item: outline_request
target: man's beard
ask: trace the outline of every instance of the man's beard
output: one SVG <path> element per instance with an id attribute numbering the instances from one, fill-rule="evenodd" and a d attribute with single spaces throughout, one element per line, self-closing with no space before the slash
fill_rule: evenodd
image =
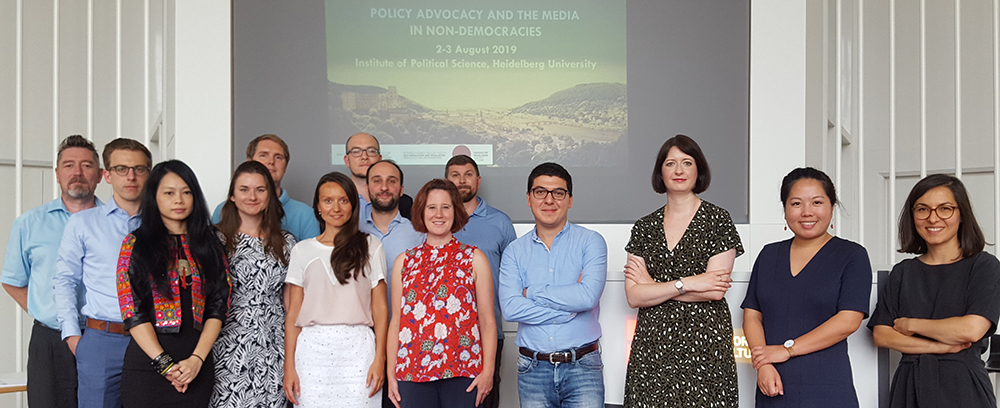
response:
<path id="1" fill-rule="evenodd" d="M 383 212 L 387 212 L 395 210 L 398 206 L 399 197 L 392 197 L 388 202 L 384 204 L 379 200 L 378 196 L 371 197 L 371 202 L 372 208 L 376 211 Z"/>
<path id="2" fill-rule="evenodd" d="M 474 191 L 470 188 L 462 188 L 458 188 L 461 198 L 464 203 L 467 203 L 475 199 L 477 195 L 477 191 Z"/>
<path id="3" fill-rule="evenodd" d="M 94 192 L 92 188 L 89 187 L 84 179 L 77 177 L 70 180 L 71 187 L 75 182 L 81 183 L 74 187 L 69 188 L 66 192 L 68 196 L 74 199 L 81 199 L 86 198 L 93 195 Z"/>

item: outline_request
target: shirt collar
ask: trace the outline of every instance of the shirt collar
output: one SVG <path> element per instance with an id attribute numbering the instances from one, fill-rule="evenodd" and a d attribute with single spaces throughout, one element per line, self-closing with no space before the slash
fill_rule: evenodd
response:
<path id="1" fill-rule="evenodd" d="M 363 222 L 374 224 L 372 214 L 374 210 L 371 206 L 367 206 L 366 210 L 361 214 Z M 397 207 L 397 212 L 394 218 L 390 221 L 389 226 L 390 231 L 393 225 L 403 222 L 404 216 L 403 218 Z"/>
<path id="2" fill-rule="evenodd" d="M 484 199 L 477 196 L 476 199 L 478 203 L 472 214 L 470 214 L 470 217 L 474 215 L 477 216 L 484 216 L 487 210 L 487 206 Z"/>
<path id="3" fill-rule="evenodd" d="M 556 239 L 564 233 L 568 233 L 571 223 L 567 221 L 563 227 L 553 240 L 553 246 Z M 544 243 L 541 239 L 537 234 L 537 226 L 531 230 L 531 234 L 532 238 L 535 242 L 540 243 L 544 245 Z"/>
<path id="4" fill-rule="evenodd" d="M 62 211 L 68 213 L 70 213 L 64 202 L 60 196 L 54 200 L 50 201 L 47 205 L 46 213 L 47 212 L 49 213 L 57 211 Z M 104 205 L 104 204 L 100 199 L 95 196 L 94 198 L 95 202 L 95 207 L 100 207 Z"/>
<path id="5" fill-rule="evenodd" d="M 282 191 L 279 197 L 279 200 L 283 207 L 288 204 L 289 201 L 291 200 L 289 194 L 288 194 L 286 189 L 282 189 Z"/>
<path id="6" fill-rule="evenodd" d="M 127 213 L 119 207 L 116 201 L 116 199 L 113 194 L 111 198 L 102 208 L 103 215 L 108 215 L 116 211 L 119 211 Z"/>

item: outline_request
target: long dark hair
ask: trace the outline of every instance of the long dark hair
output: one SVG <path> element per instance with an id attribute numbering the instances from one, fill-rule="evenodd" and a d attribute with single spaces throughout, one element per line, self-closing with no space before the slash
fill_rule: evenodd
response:
<path id="1" fill-rule="evenodd" d="M 132 269 L 138 272 L 131 276 L 133 287 L 142 288 L 150 287 L 149 283 L 155 284 L 155 288 L 161 295 L 172 297 L 168 273 L 171 264 L 170 249 L 176 245 L 172 240 L 163 220 L 157 204 L 157 190 L 164 176 L 169 173 L 174 173 L 184 181 L 192 192 L 193 208 L 186 221 L 187 227 L 187 242 L 193 258 L 199 267 L 206 293 L 212 293 L 218 281 L 224 281 L 226 270 L 223 248 L 212 227 L 206 199 L 194 173 L 185 163 L 177 160 L 172 160 L 158 163 L 151 171 L 144 187 L 140 204 L 139 215 L 142 225 L 132 233 L 136 238 L 131 257 Z M 153 282 L 146 282 L 151 277 Z"/>
<path id="2" fill-rule="evenodd" d="M 942 186 L 946 187 L 953 193 L 959 212 L 960 222 L 957 235 L 963 258 L 967 258 L 982 252 L 986 243 L 984 235 L 975 217 L 966 188 L 960 179 L 944 174 L 934 174 L 926 177 L 918 182 L 911 190 L 908 196 L 900 214 L 898 235 L 900 246 L 899 253 L 925 254 L 928 250 L 928 246 L 926 242 L 919 234 L 916 229 L 913 213 L 913 208 L 917 200 L 930 190 Z"/>
<path id="3" fill-rule="evenodd" d="M 217 226 L 222 235 L 226 253 L 231 256 L 235 253 L 238 243 L 236 237 L 242 222 L 238 209 L 233 201 L 237 179 L 244 174 L 259 174 L 264 178 L 268 195 L 267 204 L 262 215 L 261 231 L 264 236 L 262 242 L 265 253 L 287 266 L 288 262 L 286 250 L 286 241 L 281 229 L 281 220 L 285 215 L 273 180 L 267 167 L 256 161 L 250 160 L 239 165 L 232 176 L 227 199 L 221 211 L 221 219 Z"/>
<path id="4" fill-rule="evenodd" d="M 336 183 L 344 190 L 352 206 L 350 218 L 341 228 L 334 238 L 334 248 L 331 254 L 330 263 L 336 277 L 341 284 L 346 284 L 348 278 L 357 279 L 364 271 L 369 259 L 367 234 L 359 230 L 359 198 L 357 190 L 352 180 L 347 176 L 339 172 L 331 172 L 321 177 L 315 189 L 313 204 L 314 214 L 319 223 L 321 233 L 325 231 L 326 225 L 320 213 L 319 206 L 319 193 L 322 186 L 327 183 Z"/>

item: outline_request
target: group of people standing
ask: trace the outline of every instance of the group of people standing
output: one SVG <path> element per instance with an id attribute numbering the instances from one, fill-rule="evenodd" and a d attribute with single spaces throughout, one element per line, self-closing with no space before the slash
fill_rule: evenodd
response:
<path id="1" fill-rule="evenodd" d="M 680 134 L 663 143 L 651 177 L 654 191 L 667 194 L 667 205 L 636 222 L 626 249 L 625 284 L 629 305 L 640 308 L 625 385 L 625 407 L 680 406 L 717 407 L 739 406 L 730 314 L 723 296 L 731 287 L 734 258 L 744 251 L 727 212 L 696 197 L 708 187 L 711 175 L 703 152 L 692 139 Z M 996 407 L 996 399 L 981 357 L 1000 317 L 1000 262 L 984 250 L 985 241 L 962 181 L 952 176 L 935 173 L 917 182 L 901 210 L 899 229 L 900 252 L 918 255 L 895 265 L 868 322 L 876 345 L 904 353 L 890 385 L 890 407 Z M 779 197 L 792 238 L 766 245 L 756 257 L 743 306 L 743 327 L 757 375 L 756 407 L 859 407 L 849 360 L 847 339 L 869 314 L 873 270 L 864 247 L 829 233 L 838 199 L 832 180 L 823 172 L 812 168 L 796 168 L 783 178 Z"/>
<path id="2" fill-rule="evenodd" d="M 567 222 L 574 195 L 571 174 L 557 163 L 540 163 L 528 175 L 526 197 L 536 227 L 518 239 L 509 217 L 477 196 L 482 181 L 476 161 L 460 154 L 447 162 L 442 179 L 431 180 L 412 198 L 404 194 L 402 168 L 381 156 L 377 139 L 361 132 L 346 140 L 344 162 L 349 172 L 324 174 L 316 184 L 311 206 L 290 198 L 281 185 L 291 154 L 280 137 L 266 134 L 254 139 L 232 177 L 226 201 L 211 214 L 193 170 L 174 159 L 153 165 L 149 150 L 132 139 L 116 139 L 103 148 L 103 171 L 96 148 L 82 136 L 69 136 L 59 147 L 55 172 L 62 196 L 19 217 L 13 225 L 0 283 L 35 320 L 28 351 L 28 397 L 30 406 L 116 407 L 120 406 L 307 407 L 498 407 L 503 319 L 518 323 L 518 392 L 521 407 L 603 407 L 605 401 L 599 308 L 607 274 L 607 244 L 598 232 Z M 728 211 L 697 197 L 712 183 L 708 162 L 696 141 L 680 134 L 664 142 L 650 176 L 654 191 L 667 196 L 665 205 L 636 222 L 626 247 L 625 288 L 628 305 L 640 309 L 625 381 L 626 407 L 677 406 L 736 407 L 738 392 L 727 292 L 735 259 L 745 251 Z M 981 358 L 1000 315 L 1000 263 L 984 250 L 985 240 L 960 179 L 933 174 L 914 185 L 900 216 L 900 252 L 919 255 L 896 265 L 868 322 L 877 345 L 904 353 L 891 387 L 891 406 L 996 406 Z M 744 300 L 743 327 L 757 372 L 757 407 L 858 407 L 845 341 L 869 314 L 872 270 L 864 247 L 830 234 L 837 195 L 830 177 L 815 168 L 797 168 L 781 180 L 780 199 L 792 238 L 765 246 L 757 256 Z M 102 175 L 114 192 L 106 204 L 93 194 Z"/>

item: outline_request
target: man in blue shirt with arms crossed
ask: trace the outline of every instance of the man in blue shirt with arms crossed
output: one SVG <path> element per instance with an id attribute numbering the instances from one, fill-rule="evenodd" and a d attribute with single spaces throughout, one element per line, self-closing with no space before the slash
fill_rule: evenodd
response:
<path id="1" fill-rule="evenodd" d="M 120 408 L 120 383 L 125 351 L 130 339 L 123 327 L 117 292 L 116 270 L 122 242 L 127 235 L 139 226 L 138 212 L 143 188 L 152 165 L 151 154 L 145 146 L 132 139 L 118 138 L 108 143 L 103 150 L 104 178 L 112 186 L 113 196 L 103 205 L 74 214 L 66 225 L 61 242 L 53 280 L 56 310 L 63 338 L 76 356 L 78 379 L 78 403 L 81 408 Z M 77 294 L 82 285 L 85 290 L 85 302 L 82 308 L 78 307 Z M 81 321 L 85 322 L 86 330 L 81 330 Z"/>
<path id="2" fill-rule="evenodd" d="M 500 297 L 505 320 L 519 323 L 516 343 L 519 347 L 518 372 L 518 388 L 521 408 L 582 407 L 603 408 L 605 399 L 601 354 L 598 343 L 601 333 L 599 321 L 599 303 L 607 276 L 607 246 L 602 236 L 596 232 L 567 222 L 567 214 L 573 203 L 571 175 L 557 163 L 543 163 L 533 169 L 528 178 L 527 201 L 535 220 L 536 228 L 510 244 L 504 252 L 500 269 Z"/>
<path id="3" fill-rule="evenodd" d="M 52 281 L 56 269 L 55 264 L 64 229 L 72 214 L 101 205 L 94 193 L 101 176 L 100 163 L 97 151 L 91 142 L 79 135 L 72 135 L 63 140 L 58 149 L 55 177 L 61 192 L 60 197 L 19 216 L 12 226 L 0 280 L 8 294 L 35 319 L 28 347 L 27 376 L 27 399 L 30 407 L 77 407 L 77 383 L 76 360 L 66 343 L 62 342 L 55 308 Z"/>
<path id="4" fill-rule="evenodd" d="M 313 213 L 312 207 L 301 202 L 290 198 L 288 191 L 281 188 L 281 182 L 286 172 L 290 159 L 288 145 L 279 137 L 272 134 L 264 134 L 253 139 L 248 145 L 246 153 L 246 161 L 255 160 L 265 165 L 269 170 L 285 214 L 281 220 L 282 228 L 292 234 L 299 241 L 319 236 L 319 225 Z M 212 217 L 212 222 L 216 224 L 221 221 L 221 210 L 225 201 L 216 207 Z"/>
<path id="5" fill-rule="evenodd" d="M 481 179 L 477 163 L 468 155 L 456 155 L 446 163 L 445 177 L 456 185 L 462 197 L 469 220 L 465 227 L 454 235 L 460 242 L 476 246 L 485 253 L 490 265 L 494 282 L 494 288 L 499 288 L 500 263 L 504 249 L 517 237 L 510 218 L 503 212 L 486 204 L 478 195 Z M 496 357 L 495 361 L 493 390 L 487 395 L 480 407 L 486 408 L 499 408 L 499 398 L 500 368 L 504 337 L 499 300 L 499 296 L 495 293 L 495 310 L 498 338 Z"/>

